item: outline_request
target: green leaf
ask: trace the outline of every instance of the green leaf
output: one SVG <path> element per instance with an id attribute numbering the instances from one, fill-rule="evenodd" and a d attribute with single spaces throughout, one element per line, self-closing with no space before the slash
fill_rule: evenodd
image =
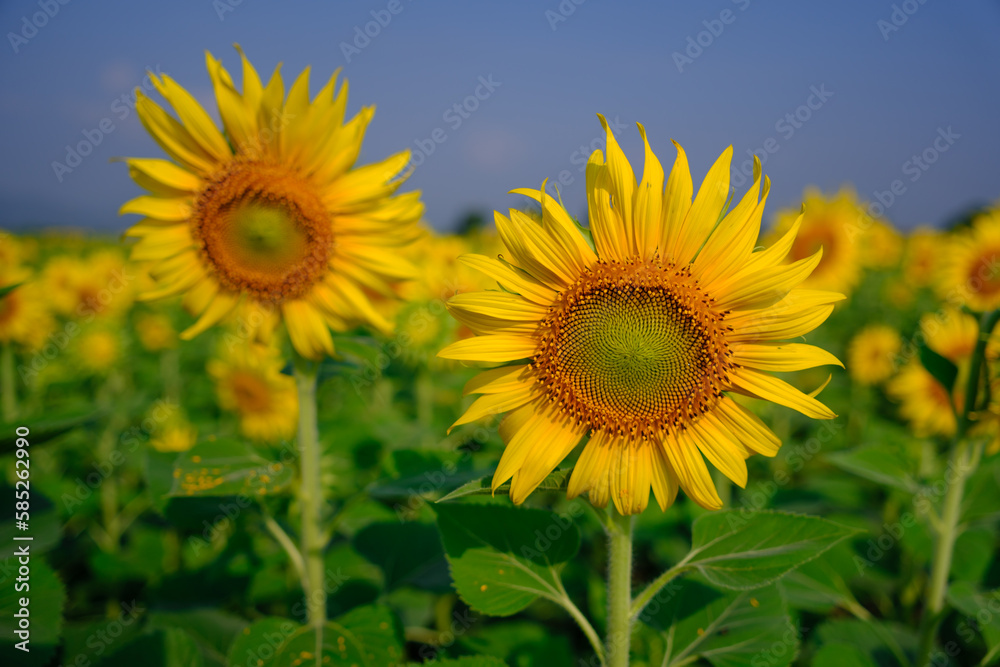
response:
<path id="1" fill-rule="evenodd" d="M 910 493 L 915 493 L 921 488 L 912 473 L 912 468 L 905 457 L 893 449 L 880 444 L 862 446 L 852 450 L 834 452 L 825 456 L 828 461 L 846 471 L 877 483 L 901 489 Z"/>
<path id="2" fill-rule="evenodd" d="M 492 474 L 476 480 L 471 481 L 459 487 L 438 500 L 439 503 L 449 501 L 468 496 L 479 495 L 488 495 L 495 494 L 492 490 Z M 555 491 L 566 491 L 572 469 L 562 470 L 557 469 L 545 477 L 536 489 L 540 491 L 550 490 Z M 496 489 L 496 494 L 509 495 L 511 483 L 507 482 Z"/>
<path id="3" fill-rule="evenodd" d="M 416 497 L 422 501 L 436 497 L 445 490 L 478 477 L 481 473 L 472 470 L 470 458 L 459 452 L 443 455 L 437 452 L 419 452 L 411 450 L 399 450 L 392 453 L 391 465 L 396 473 L 394 477 L 377 481 L 368 488 L 369 497 L 382 500 L 392 500 L 405 499 L 411 503 Z"/>
<path id="4" fill-rule="evenodd" d="M 764 586 L 780 578 L 795 568 L 817 557 L 835 544 L 860 531 L 816 517 L 796 515 L 773 511 L 760 511 L 747 518 L 742 517 L 738 511 L 725 511 L 702 515 L 693 524 L 693 548 L 683 563 L 686 568 L 696 568 L 712 584 L 732 589 L 747 590 Z"/>
<path id="5" fill-rule="evenodd" d="M 986 593 L 977 591 L 976 586 L 969 581 L 952 583 L 948 590 L 947 597 L 950 604 L 966 618 L 958 622 L 960 629 L 962 623 L 979 631 L 990 651 L 1000 647 L 1000 614 L 993 611 L 1000 602 L 1000 588 Z"/>
<path id="6" fill-rule="evenodd" d="M 438 526 L 451 569 L 455 587 L 462 599 L 473 609 L 489 615 L 508 616 L 523 609 L 540 596 L 555 599 L 561 598 L 561 584 L 556 566 L 574 557 L 580 546 L 580 533 L 569 516 L 531 509 L 516 509 L 508 506 L 446 504 L 434 506 L 438 518 Z"/>
<path id="7" fill-rule="evenodd" d="M 133 639 L 121 648 L 96 663 L 96 667 L 134 667 L 138 665 L 145 667 L 204 667 L 204 662 L 195 642 L 184 630 L 177 628 L 167 628 L 147 631 Z"/>
<path id="8" fill-rule="evenodd" d="M 0 498 L 10 500 L 0 505 L 0 559 L 10 558 L 19 547 L 28 544 L 32 555 L 39 555 L 48 551 L 60 543 L 62 536 L 62 524 L 58 510 L 50 500 L 33 487 L 29 487 L 29 528 L 26 532 L 18 529 L 16 521 L 15 493 L 25 490 L 9 486 L 0 480 Z M 33 539 L 29 541 L 13 539 L 29 535 Z"/>
<path id="9" fill-rule="evenodd" d="M 314 664 L 353 665 L 360 667 L 383 667 L 399 664 L 405 654 L 398 620 L 385 606 L 370 606 L 357 608 L 327 623 L 324 627 L 322 641 L 322 656 L 317 660 L 303 660 L 303 654 L 315 656 L 316 642 L 315 632 L 311 627 L 298 625 L 286 619 L 268 618 L 256 622 L 244 629 L 230 648 L 228 655 L 229 665 L 253 664 L 259 667 L 303 667 Z"/>
<path id="10" fill-rule="evenodd" d="M 77 410 L 53 416 L 40 420 L 0 426 L 0 454 L 9 454 L 17 449 L 16 443 L 19 437 L 14 429 L 19 426 L 27 426 L 30 430 L 27 439 L 30 447 L 43 444 L 78 427 L 94 423 L 106 413 L 88 408 L 82 412 Z"/>
<path id="11" fill-rule="evenodd" d="M 918 351 L 920 362 L 929 373 L 942 385 L 949 395 L 952 393 L 958 373 L 958 369 L 954 363 L 933 350 L 922 339 L 918 344 Z"/>
<path id="12" fill-rule="evenodd" d="M 917 651 L 918 638 L 915 628 L 885 622 L 871 619 L 864 621 L 852 619 L 838 619 L 824 622 L 815 629 L 814 634 L 820 645 L 835 644 L 849 644 L 868 657 L 870 661 L 881 667 L 901 667 L 904 663 L 900 662 L 900 656 L 905 658 L 907 654 L 913 654 Z"/>
<path id="13" fill-rule="evenodd" d="M 851 644 L 843 643 L 833 643 L 822 646 L 819 651 L 815 654 L 811 663 L 812 667 L 878 667 L 877 663 L 872 660 L 867 654 Z"/>
<path id="14" fill-rule="evenodd" d="M 501 623 L 489 624 L 473 633 L 469 632 L 462 636 L 460 643 L 462 650 L 478 655 L 498 656 L 511 665 L 543 665 L 547 667 L 577 667 L 571 643 L 567 636 L 553 633 L 550 629 L 538 623 L 513 619 Z"/>
<path id="15" fill-rule="evenodd" d="M 63 620 L 62 616 L 66 600 L 65 588 L 54 570 L 39 556 L 33 556 L 30 560 L 29 591 L 16 591 L 13 576 L 20 564 L 15 557 L 7 558 L 2 565 L 2 571 L 12 573 L 0 589 L 0 657 L 3 664 L 45 665 L 55 652 L 61 635 Z M 20 602 L 21 598 L 26 598 L 30 601 L 27 607 L 30 635 L 29 654 L 14 648 L 14 644 L 23 640 L 14 634 L 20 620 L 14 615 L 22 609 Z"/>
<path id="16" fill-rule="evenodd" d="M 983 579 L 994 560 L 995 551 L 994 546 L 996 541 L 994 531 L 985 528 L 965 529 L 956 539 L 950 571 L 950 575 L 953 580 L 977 583 Z"/>
<path id="17" fill-rule="evenodd" d="M 256 621 L 245 627 L 238 633 L 227 651 L 227 664 L 232 665 L 267 665 L 283 642 L 303 627 L 288 619 L 275 617 L 267 617 Z"/>
<path id="18" fill-rule="evenodd" d="M 205 441 L 179 455 L 174 465 L 174 483 L 169 495 L 174 497 L 243 495 L 254 497 L 279 493 L 288 489 L 294 477 L 294 469 L 279 462 L 267 460 L 246 443 L 229 439 L 221 439 L 214 441 Z"/>
<path id="19" fill-rule="evenodd" d="M 381 568 L 385 576 L 385 586 L 388 591 L 404 585 L 409 585 L 426 590 L 446 592 L 450 585 L 447 565 L 438 532 L 431 524 L 393 522 L 372 524 L 362 529 L 354 536 L 353 543 L 354 549 L 368 560 Z"/>
<path id="20" fill-rule="evenodd" d="M 693 657 L 700 657 L 716 667 L 745 667 L 752 664 L 767 664 L 772 667 L 787 667 L 798 653 L 798 633 L 789 616 L 786 605 L 775 585 L 753 591 L 720 591 L 695 578 L 688 578 L 679 583 L 666 602 L 645 610 L 641 617 L 644 622 L 664 633 L 670 658 L 664 660 L 663 665 L 689 665 Z"/>
<path id="21" fill-rule="evenodd" d="M 455 659 L 434 660 L 432 664 L 436 667 L 507 667 L 507 663 L 497 658 L 488 656 L 466 656 Z M 428 663 L 407 663 L 407 667 L 419 667 Z"/>
<path id="22" fill-rule="evenodd" d="M 855 555 L 849 543 L 842 541 L 817 558 L 788 573 L 782 580 L 782 589 L 791 607 L 819 614 L 829 614 L 835 606 L 847 610 L 857 610 L 860 606 L 850 589 L 848 582 L 858 575 L 858 568 L 853 560 Z"/>
<path id="23" fill-rule="evenodd" d="M 149 627 L 162 629 L 177 628 L 184 629 L 194 641 L 206 665 L 227 666 L 226 655 L 228 649 L 248 624 L 243 618 L 219 610 L 206 608 L 179 612 L 154 612 L 149 615 Z"/>

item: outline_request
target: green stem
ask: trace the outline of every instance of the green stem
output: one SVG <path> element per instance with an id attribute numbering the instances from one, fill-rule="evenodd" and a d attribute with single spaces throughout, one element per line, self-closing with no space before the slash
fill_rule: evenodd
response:
<path id="1" fill-rule="evenodd" d="M 958 416 L 948 470 L 953 477 L 948 483 L 936 544 L 931 575 L 928 585 L 927 603 L 921 623 L 920 656 L 916 665 L 926 665 L 932 651 L 939 622 L 943 614 L 955 543 L 961 531 L 959 527 L 965 483 L 974 470 L 979 458 L 976 448 L 970 451 L 967 435 L 976 408 L 987 342 L 1000 317 L 1000 309 L 982 315 L 979 325 L 979 336 L 972 355 L 966 384 L 963 409 Z"/>
<path id="2" fill-rule="evenodd" d="M 115 468 L 116 454 L 118 439 L 127 422 L 126 410 L 122 407 L 121 399 L 125 384 L 123 377 L 113 370 L 98 394 L 96 401 L 102 408 L 111 410 L 108 422 L 99 437 L 96 448 L 96 459 L 101 467 L 110 471 L 100 482 L 100 500 L 103 529 L 105 533 L 105 550 L 113 554 L 120 549 L 124 529 L 120 514 L 119 473 Z"/>
<path id="3" fill-rule="evenodd" d="M 326 619 L 326 593 L 324 582 L 322 527 L 323 499 L 320 473 L 321 459 L 317 421 L 316 392 L 318 364 L 311 362 L 296 355 L 294 364 L 299 406 L 298 440 L 300 464 L 299 504 L 301 511 L 301 553 L 305 564 L 303 582 L 308 624 L 314 629 L 316 637 L 316 660 L 318 665 L 322 655 L 322 634 Z"/>
<path id="4" fill-rule="evenodd" d="M 687 571 L 684 560 L 677 565 L 664 572 L 641 592 L 635 599 L 632 604 L 630 612 L 630 617 L 634 620 L 638 619 L 643 610 L 669 582 Z"/>
<path id="5" fill-rule="evenodd" d="M 623 516 L 614 511 L 609 538 L 608 597 L 609 609 L 607 630 L 606 655 L 609 667 L 628 667 L 631 629 L 631 592 L 632 556 L 632 516 Z"/>
<path id="6" fill-rule="evenodd" d="M 579 608 L 575 605 L 569 597 L 561 580 L 557 574 L 554 577 L 560 597 L 555 601 L 563 607 L 571 616 L 576 622 L 587 638 L 595 652 L 602 667 L 606 665 L 606 658 L 604 648 L 601 642 L 598 634 L 589 621 Z"/>
<path id="7" fill-rule="evenodd" d="M 164 395 L 167 400 L 173 404 L 179 403 L 181 392 L 181 377 L 179 367 L 179 349 L 166 349 L 161 352 L 160 360 L 161 374 L 164 385 Z"/>
<path id="8" fill-rule="evenodd" d="M 0 393 L 2 393 L 2 415 L 4 423 L 12 423 L 17 419 L 18 415 L 15 374 L 15 362 L 12 344 L 8 343 L 0 346 Z"/>

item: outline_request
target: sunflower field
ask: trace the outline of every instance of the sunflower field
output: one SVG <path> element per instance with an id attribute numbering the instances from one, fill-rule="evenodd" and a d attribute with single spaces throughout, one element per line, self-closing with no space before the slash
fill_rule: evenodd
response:
<path id="1" fill-rule="evenodd" d="M 504 666 L 923 667 L 1000 665 L 1000 291 L 1000 209 L 978 209 L 959 219 L 905 232 L 854 190 L 806 190 L 795 208 L 765 208 L 771 183 L 757 157 L 746 189 L 731 186 L 732 147 L 694 178 L 682 145 L 651 145 L 640 123 L 644 155 L 626 155 L 611 124 L 599 114 L 602 147 L 587 155 L 584 220 L 545 184 L 524 184 L 521 207 L 469 220 L 458 234 L 436 233 L 423 222 L 422 194 L 407 184 L 412 156 L 406 149 L 379 161 L 359 158 L 373 109 L 349 113 L 346 81 L 319 71 L 259 73 L 240 49 L 240 75 L 209 52 L 206 63 L 219 123 L 181 80 L 153 75 L 154 91 L 137 93 L 135 113 L 161 151 L 112 164 L 144 193 L 120 204 L 131 225 L 123 238 L 44 232 L 0 235 L 0 446 L 3 456 L 0 593 L 0 663 L 83 667 Z"/>

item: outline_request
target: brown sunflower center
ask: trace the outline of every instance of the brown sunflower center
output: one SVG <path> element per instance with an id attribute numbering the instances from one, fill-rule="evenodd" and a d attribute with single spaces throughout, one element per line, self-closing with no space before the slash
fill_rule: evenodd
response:
<path id="1" fill-rule="evenodd" d="M 789 254 L 789 260 L 795 261 L 809 257 L 822 249 L 824 254 L 813 274 L 819 274 L 834 256 L 837 250 L 838 243 L 831 222 L 820 220 L 807 228 L 801 230 L 794 241 Z"/>
<path id="2" fill-rule="evenodd" d="M 992 247 L 984 249 L 968 267 L 966 283 L 972 291 L 985 297 L 993 297 L 1000 294 L 1000 271 L 998 271 L 998 262 L 997 258 L 1000 253 L 1000 248 Z"/>
<path id="3" fill-rule="evenodd" d="M 303 296 L 325 274 L 333 251 L 333 236 L 330 215 L 309 183 L 284 167 L 264 162 L 236 160 L 212 177 L 196 198 L 191 222 L 194 239 L 199 242 L 203 256 L 213 268 L 222 286 L 231 291 L 246 292 L 259 301 L 278 302 Z"/>
<path id="4" fill-rule="evenodd" d="M 239 371 L 232 374 L 230 381 L 230 388 L 236 401 L 239 412 L 246 414 L 265 411 L 271 406 L 271 393 L 267 384 L 254 374 Z"/>
<path id="5" fill-rule="evenodd" d="M 16 288 L 0 299 L 0 326 L 5 325 L 17 319 L 18 312 L 21 310 L 21 298 Z"/>
<path id="6" fill-rule="evenodd" d="M 625 435 L 647 437 L 669 430 L 683 429 L 690 421 L 713 406 L 728 383 L 728 373 L 733 367 L 723 317 L 687 270 L 659 260 L 600 263 L 587 270 L 573 286 L 561 293 L 540 326 L 540 341 L 532 365 L 551 400 L 557 401 L 562 409 L 593 428 Z"/>

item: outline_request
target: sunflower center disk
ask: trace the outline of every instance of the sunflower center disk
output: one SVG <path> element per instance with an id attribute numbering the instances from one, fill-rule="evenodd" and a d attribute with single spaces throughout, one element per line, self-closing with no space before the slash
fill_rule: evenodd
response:
<path id="1" fill-rule="evenodd" d="M 325 274 L 333 249 L 333 236 L 330 216 L 310 184 L 285 168 L 263 162 L 237 160 L 215 175 L 196 198 L 192 220 L 192 230 L 205 258 L 214 269 L 222 286 L 232 291 L 246 292 L 259 301 L 278 302 L 303 296 Z"/>
<path id="2" fill-rule="evenodd" d="M 713 309 L 709 300 L 686 270 L 657 262 L 601 263 L 585 272 L 574 286 L 562 293 L 541 326 L 541 341 L 532 364 L 551 399 L 558 402 L 562 409 L 593 428 L 624 435 L 648 437 L 683 428 L 715 403 L 728 381 L 728 372 L 732 367 L 722 314 Z"/>
<path id="3" fill-rule="evenodd" d="M 269 389 L 261 380 L 247 373 L 237 372 L 231 377 L 231 389 L 236 400 L 239 410 L 244 413 L 253 413 L 265 411 L 271 406 L 270 393 Z"/>

